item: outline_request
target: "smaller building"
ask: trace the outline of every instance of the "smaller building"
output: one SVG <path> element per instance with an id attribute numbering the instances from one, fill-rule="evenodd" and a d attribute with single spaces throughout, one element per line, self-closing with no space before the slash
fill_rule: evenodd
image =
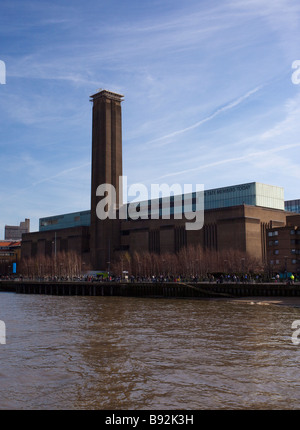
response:
<path id="1" fill-rule="evenodd" d="M 291 215 L 286 217 L 286 225 L 282 227 L 271 228 L 267 229 L 267 250 L 268 266 L 271 273 L 280 273 L 285 277 L 290 273 L 300 275 L 300 215 Z"/>
<path id="2" fill-rule="evenodd" d="M 0 241 L 0 277 L 7 276 L 11 275 L 17 272 L 18 268 L 18 265 L 20 261 L 21 253 L 21 241 Z"/>
<path id="3" fill-rule="evenodd" d="M 6 225 L 5 228 L 5 240 L 12 241 L 21 240 L 22 238 L 22 234 L 29 233 L 30 231 L 30 219 L 25 219 L 25 221 L 24 222 L 20 222 L 20 226 L 10 226 Z"/>

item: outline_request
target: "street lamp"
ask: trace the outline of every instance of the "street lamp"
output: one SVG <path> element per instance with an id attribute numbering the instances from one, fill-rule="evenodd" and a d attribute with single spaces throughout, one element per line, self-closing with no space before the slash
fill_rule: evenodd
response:
<path id="1" fill-rule="evenodd" d="M 288 256 L 284 256 L 285 262 L 285 276 L 287 279 L 287 262 Z"/>

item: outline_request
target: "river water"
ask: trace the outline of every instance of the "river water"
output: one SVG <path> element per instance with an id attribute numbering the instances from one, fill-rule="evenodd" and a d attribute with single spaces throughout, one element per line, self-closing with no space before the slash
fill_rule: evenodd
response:
<path id="1" fill-rule="evenodd" d="M 279 304 L 268 301 L 252 299 L 236 300 L 198 300 L 102 297 L 26 295 L 0 292 L 0 320 L 4 321 L 6 328 L 6 344 L 0 344 L 0 409 L 52 409 L 167 410 L 184 409 L 188 410 L 211 409 L 298 409 L 300 405 L 300 346 L 292 342 L 292 321 L 300 319 L 300 304 L 295 302 Z"/>

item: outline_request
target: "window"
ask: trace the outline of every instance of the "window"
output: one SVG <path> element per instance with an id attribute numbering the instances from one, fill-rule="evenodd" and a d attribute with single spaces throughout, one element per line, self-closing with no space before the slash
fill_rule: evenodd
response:
<path id="1" fill-rule="evenodd" d="M 278 231 L 272 231 L 274 232 L 270 231 L 272 232 L 268 232 L 268 235 L 269 237 L 274 236 L 278 236 Z"/>
<path id="2" fill-rule="evenodd" d="M 296 234 L 295 233 L 295 230 L 291 230 L 290 233 L 292 235 Z"/>
<path id="3" fill-rule="evenodd" d="M 274 255 L 278 255 L 279 254 L 279 250 L 277 249 L 275 250 L 274 251 Z"/>

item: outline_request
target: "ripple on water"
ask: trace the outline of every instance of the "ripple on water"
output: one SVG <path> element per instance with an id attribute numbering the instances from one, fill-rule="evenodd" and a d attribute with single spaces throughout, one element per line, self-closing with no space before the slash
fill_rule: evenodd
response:
<path id="1" fill-rule="evenodd" d="M 297 409 L 300 405 L 298 374 L 299 348 L 291 343 L 291 325 L 293 320 L 300 319 L 299 308 L 292 306 L 283 306 L 263 300 L 243 300 L 239 301 L 221 300 L 165 300 L 107 297 L 75 297 L 31 296 L 0 293 L 0 317 L 7 325 L 7 344 L 0 346 L 1 408 L 6 409 L 206 409 Z"/>

